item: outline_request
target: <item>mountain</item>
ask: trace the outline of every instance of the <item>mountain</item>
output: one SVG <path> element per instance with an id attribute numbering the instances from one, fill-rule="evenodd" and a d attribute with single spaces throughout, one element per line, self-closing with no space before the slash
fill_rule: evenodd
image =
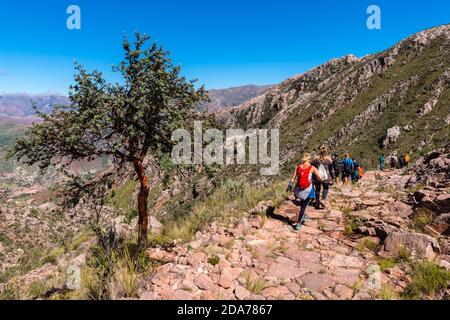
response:
<path id="1" fill-rule="evenodd" d="M 207 107 L 208 110 L 215 111 L 220 110 L 225 108 L 234 107 L 238 106 L 247 101 L 263 93 L 271 87 L 270 85 L 265 86 L 248 85 L 242 86 L 224 89 L 213 89 L 208 91 L 209 95 L 211 101 L 209 103 Z"/>
<path id="2" fill-rule="evenodd" d="M 68 105 L 70 102 L 67 96 L 52 94 L 33 95 L 24 93 L 25 94 L 6 94 L 0 95 L 0 122 L 10 122 L 28 124 L 35 120 L 35 113 L 32 107 L 33 102 L 37 106 L 40 111 L 47 113 L 51 113 L 54 107 L 58 105 Z M 206 105 L 206 109 L 213 111 L 221 110 L 221 109 L 238 106 L 247 101 L 265 92 L 270 86 L 245 85 L 226 89 L 212 89 L 208 91 L 209 95 L 211 101 Z"/>
<path id="3" fill-rule="evenodd" d="M 35 114 L 35 113 L 32 107 L 33 103 L 37 106 L 39 110 L 46 113 L 50 113 L 56 105 L 67 105 L 69 101 L 68 97 L 60 95 L 40 95 L 18 94 L 6 94 L 4 95 L 0 95 L 0 117 L 9 118 L 12 120 L 22 121 L 25 119 L 33 119 Z"/>
<path id="4" fill-rule="evenodd" d="M 385 51 L 360 58 L 350 55 L 330 61 L 307 72 L 293 77 L 235 108 L 223 111 L 219 114 L 230 126 L 244 128 L 280 128 L 280 145 L 281 161 L 285 168 L 292 168 L 303 152 L 317 150 L 322 143 L 341 153 L 349 152 L 355 157 L 364 161 L 368 167 L 375 167 L 379 153 L 411 152 L 415 158 L 435 148 L 444 146 L 449 140 L 450 108 L 450 25 L 444 25 L 415 34 Z"/>

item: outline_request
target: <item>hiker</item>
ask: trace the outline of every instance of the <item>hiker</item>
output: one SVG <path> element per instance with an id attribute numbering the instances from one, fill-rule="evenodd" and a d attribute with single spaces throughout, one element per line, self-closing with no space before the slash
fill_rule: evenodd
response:
<path id="1" fill-rule="evenodd" d="M 365 174 L 365 171 L 363 167 L 363 165 L 360 161 L 359 165 L 359 169 L 358 172 L 359 180 L 361 180 Z"/>
<path id="2" fill-rule="evenodd" d="M 345 158 L 342 162 L 343 168 L 343 174 L 342 174 L 344 186 L 350 183 L 351 176 L 353 169 L 353 162 L 351 158 L 350 159 L 349 154 L 345 154 Z"/>
<path id="3" fill-rule="evenodd" d="M 405 156 L 401 155 L 398 160 L 399 162 L 399 166 L 401 170 L 404 166 L 404 157 Z"/>
<path id="4" fill-rule="evenodd" d="M 352 182 L 356 183 L 358 182 L 360 177 L 359 176 L 359 171 L 360 165 L 358 160 L 356 159 L 354 160 L 353 161 L 353 165 L 352 178 Z"/>
<path id="5" fill-rule="evenodd" d="M 411 161 L 411 158 L 409 154 L 407 153 L 405 153 L 404 156 L 404 163 L 406 167 L 408 167 Z"/>
<path id="6" fill-rule="evenodd" d="M 315 192 L 312 181 L 312 177 L 314 174 L 318 181 L 323 182 L 318 171 L 315 167 L 311 165 L 311 154 L 305 153 L 302 158 L 301 164 L 297 166 L 294 174 L 289 184 L 289 188 L 292 189 L 294 181 L 297 179 L 297 184 L 295 190 L 295 194 L 297 198 L 300 202 L 300 209 L 298 215 L 295 220 L 293 227 L 296 231 L 300 230 L 302 225 L 307 219 L 306 210 L 311 199 L 315 199 Z"/>
<path id="7" fill-rule="evenodd" d="M 398 159 L 396 155 L 391 155 L 390 161 L 391 169 L 396 169 L 398 161 Z"/>
<path id="8" fill-rule="evenodd" d="M 325 209 L 328 195 L 330 186 L 333 184 L 332 172 L 333 172 L 332 160 L 330 156 L 320 156 L 315 158 L 312 164 L 318 171 L 320 175 L 322 181 L 319 181 L 316 176 L 313 176 L 313 182 L 315 190 L 315 201 L 314 206 L 316 210 L 321 210 Z"/>
<path id="9" fill-rule="evenodd" d="M 335 153 L 333 157 L 332 163 L 333 169 L 333 181 L 336 185 L 337 184 L 340 182 L 341 168 L 341 162 L 337 153 Z"/>
<path id="10" fill-rule="evenodd" d="M 385 163 L 385 155 L 383 154 L 382 153 L 379 159 L 379 169 L 382 171 L 384 171 Z"/>

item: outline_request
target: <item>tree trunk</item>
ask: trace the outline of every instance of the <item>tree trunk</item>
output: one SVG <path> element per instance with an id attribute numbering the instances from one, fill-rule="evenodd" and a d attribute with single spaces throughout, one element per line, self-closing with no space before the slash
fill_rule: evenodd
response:
<path id="1" fill-rule="evenodd" d="M 138 222 L 139 232 L 139 243 L 144 245 L 147 241 L 148 227 L 148 199 L 150 188 L 149 182 L 148 178 L 145 173 L 145 169 L 143 165 L 142 160 L 136 160 L 134 163 L 135 170 L 137 174 L 140 184 L 140 190 L 138 196 L 138 204 L 139 218 Z"/>

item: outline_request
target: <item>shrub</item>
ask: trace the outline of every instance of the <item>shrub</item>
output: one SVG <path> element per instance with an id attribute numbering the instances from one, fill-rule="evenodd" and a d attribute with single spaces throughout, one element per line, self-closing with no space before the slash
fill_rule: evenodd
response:
<path id="1" fill-rule="evenodd" d="M 248 290 L 254 294 L 258 295 L 259 294 L 265 289 L 269 287 L 267 283 L 262 279 L 251 279 L 250 275 L 247 275 L 246 281 L 246 285 L 247 289 Z"/>
<path id="2" fill-rule="evenodd" d="M 391 258 L 387 258 L 379 261 L 378 265 L 379 265 L 381 271 L 385 271 L 394 267 L 397 263 L 395 259 Z"/>
<path id="3" fill-rule="evenodd" d="M 30 297 L 34 299 L 39 298 L 44 295 L 47 289 L 45 283 L 44 283 L 41 281 L 36 281 L 32 283 L 31 283 L 28 289 Z"/>
<path id="4" fill-rule="evenodd" d="M 425 260 L 411 264 L 411 281 L 405 291 L 405 296 L 412 299 L 423 298 L 433 298 L 438 292 L 447 288 L 450 280 L 450 273 L 443 269 L 433 262 Z"/>
<path id="5" fill-rule="evenodd" d="M 212 256 L 212 257 L 208 259 L 208 263 L 212 265 L 213 266 L 215 266 L 219 264 L 220 260 L 221 259 L 217 256 L 216 255 Z"/>
<path id="6" fill-rule="evenodd" d="M 397 298 L 397 294 L 387 285 L 382 285 L 380 292 L 380 299 L 383 300 L 396 300 Z"/>
<path id="7" fill-rule="evenodd" d="M 406 247 L 401 245 L 401 246 L 398 247 L 396 260 L 398 261 L 396 262 L 406 262 L 410 261 L 411 257 L 411 253 Z"/>
<path id="8" fill-rule="evenodd" d="M 421 209 L 417 210 L 412 219 L 412 228 L 419 231 L 423 232 L 425 227 L 432 222 L 435 218 L 435 214 L 431 211 L 425 208 L 419 208 Z"/>

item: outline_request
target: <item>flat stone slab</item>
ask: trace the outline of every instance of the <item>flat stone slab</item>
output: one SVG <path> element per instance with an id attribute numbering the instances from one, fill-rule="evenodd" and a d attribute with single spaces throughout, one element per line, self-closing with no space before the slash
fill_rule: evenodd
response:
<path id="1" fill-rule="evenodd" d="M 324 274 L 316 273 L 311 273 L 305 275 L 300 278 L 303 283 L 304 287 L 309 289 L 313 291 L 320 292 L 327 288 L 332 286 L 335 284 L 336 280 L 330 274 L 322 273 Z"/>

